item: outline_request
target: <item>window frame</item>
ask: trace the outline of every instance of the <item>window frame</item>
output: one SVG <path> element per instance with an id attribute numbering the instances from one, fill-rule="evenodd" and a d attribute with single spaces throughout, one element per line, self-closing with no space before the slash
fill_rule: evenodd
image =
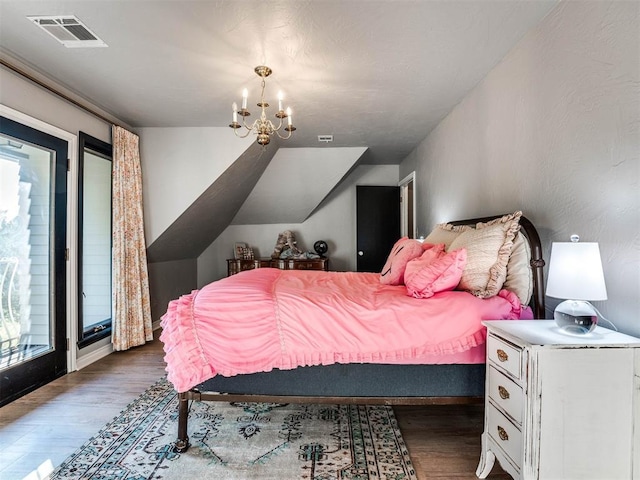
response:
<path id="1" fill-rule="evenodd" d="M 89 150 L 103 156 L 107 157 L 113 162 L 112 145 L 89 135 L 83 132 L 79 132 L 78 139 L 78 210 L 77 254 L 78 256 L 77 267 L 77 283 L 78 287 L 77 304 L 77 336 L 77 347 L 81 349 L 110 336 L 112 331 L 112 314 L 108 318 L 85 328 L 83 318 L 83 244 L 84 174 L 85 150 Z M 110 225 L 111 233 L 113 230 L 113 221 L 111 217 Z M 111 198 L 113 199 L 112 185 L 111 183 Z"/>

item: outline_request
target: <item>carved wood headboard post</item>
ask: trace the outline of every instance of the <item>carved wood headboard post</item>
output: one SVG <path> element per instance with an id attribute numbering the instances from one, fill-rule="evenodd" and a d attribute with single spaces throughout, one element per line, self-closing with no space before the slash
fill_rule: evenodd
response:
<path id="1" fill-rule="evenodd" d="M 533 224 L 525 217 L 520 217 L 521 230 L 529 242 L 531 249 L 531 258 L 530 262 L 532 270 L 534 289 L 534 293 L 531 300 L 531 305 L 534 312 L 534 318 L 538 319 L 542 319 L 546 318 L 545 305 L 545 293 L 543 269 L 545 265 L 545 260 L 543 259 L 541 242 L 537 231 Z"/>
<path id="2" fill-rule="evenodd" d="M 545 308 L 545 294 L 543 268 L 546 265 L 542 255 L 542 248 L 540 238 L 536 229 L 532 222 L 524 216 L 521 216 L 519 222 L 521 228 L 520 230 L 528 241 L 531 252 L 531 259 L 530 263 L 532 271 L 533 293 L 530 303 L 535 319 L 544 319 L 546 315 Z M 474 225 L 479 222 L 487 222 L 499 218 L 505 215 L 496 215 L 494 216 L 448 222 L 453 225 Z"/>

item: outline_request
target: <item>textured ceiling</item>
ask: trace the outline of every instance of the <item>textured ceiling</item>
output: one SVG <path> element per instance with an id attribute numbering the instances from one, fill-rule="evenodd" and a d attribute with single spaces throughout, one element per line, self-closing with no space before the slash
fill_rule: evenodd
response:
<path id="1" fill-rule="evenodd" d="M 285 103 L 292 107 L 297 130 L 287 147 L 318 147 L 317 134 L 334 134 L 334 146 L 369 147 L 362 161 L 370 163 L 399 163 L 514 45 L 556 5 L 558 0 L 515 1 L 511 0 L 433 1 L 299 0 L 279 1 L 257 0 L 180 1 L 136 0 L 0 0 L 0 51 L 5 59 L 13 56 L 134 127 L 171 126 L 226 126 L 230 121 L 232 101 L 239 101 L 243 87 L 250 88 L 249 108 L 255 110 L 260 82 L 252 68 L 263 63 L 273 68 L 274 74 L 267 79 L 267 96 L 273 106 L 279 88 L 286 94 Z M 59 15 L 74 14 L 109 45 L 106 49 L 67 49 L 30 22 L 26 15 Z"/>

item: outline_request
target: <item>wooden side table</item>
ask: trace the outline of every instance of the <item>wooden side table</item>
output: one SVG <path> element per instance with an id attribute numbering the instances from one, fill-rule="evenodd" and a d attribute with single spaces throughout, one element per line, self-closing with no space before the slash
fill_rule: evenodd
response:
<path id="1" fill-rule="evenodd" d="M 228 276 L 236 274 L 242 271 L 258 268 L 278 268 L 284 270 L 319 270 L 328 271 L 329 265 L 329 259 L 325 257 L 315 259 L 277 259 L 265 258 L 249 260 L 245 259 L 227 259 L 228 272 Z"/>
<path id="2" fill-rule="evenodd" d="M 485 321 L 488 330 L 486 367 L 485 418 L 481 457 L 476 474 L 483 479 L 491 472 L 495 459 L 515 479 L 588 479 L 607 480 L 640 478 L 640 339 L 598 327 L 592 333 L 582 336 L 574 336 L 562 333 L 553 320 L 524 320 L 520 321 Z"/>
<path id="3" fill-rule="evenodd" d="M 242 271 L 249 270 L 257 268 L 264 268 L 270 266 L 270 259 L 227 259 L 228 275 L 229 276 L 236 274 Z"/>
<path id="4" fill-rule="evenodd" d="M 329 259 L 324 257 L 316 259 L 276 259 L 272 260 L 271 265 L 274 268 L 278 268 L 284 270 L 319 270 L 328 271 L 329 263 Z"/>

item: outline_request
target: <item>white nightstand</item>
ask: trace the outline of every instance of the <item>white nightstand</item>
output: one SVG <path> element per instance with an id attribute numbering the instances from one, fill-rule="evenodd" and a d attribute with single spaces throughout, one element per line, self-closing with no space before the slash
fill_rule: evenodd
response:
<path id="1" fill-rule="evenodd" d="M 517 479 L 595 479 L 599 480 L 640 479 L 640 339 L 599 327 L 591 333 L 583 336 L 570 336 L 561 332 L 552 320 L 484 321 L 488 329 L 487 346 L 487 375 L 485 401 L 485 421 L 480 462 L 476 473 L 479 478 L 486 478 L 497 459 L 504 470 Z"/>

